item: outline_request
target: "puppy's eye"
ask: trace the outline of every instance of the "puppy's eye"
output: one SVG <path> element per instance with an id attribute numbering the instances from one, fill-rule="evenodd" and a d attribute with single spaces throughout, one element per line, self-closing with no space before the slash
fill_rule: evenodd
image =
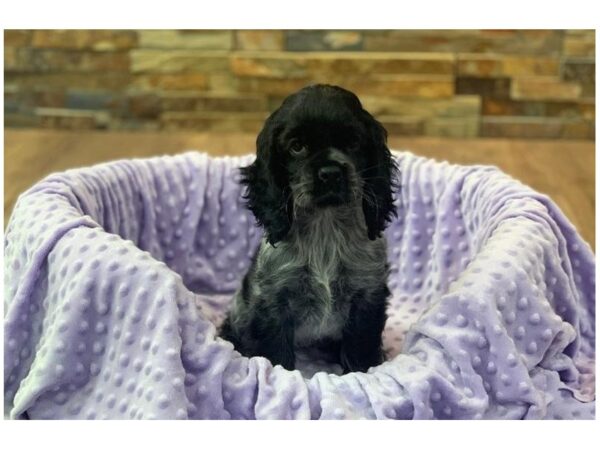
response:
<path id="1" fill-rule="evenodd" d="M 290 147 L 289 149 L 290 153 L 296 156 L 298 156 L 304 154 L 306 150 L 306 146 L 305 146 L 298 142 L 293 142 Z"/>

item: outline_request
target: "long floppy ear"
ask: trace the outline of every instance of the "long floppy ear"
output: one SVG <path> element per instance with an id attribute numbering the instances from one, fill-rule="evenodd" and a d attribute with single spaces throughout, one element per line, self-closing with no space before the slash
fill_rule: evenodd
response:
<path id="1" fill-rule="evenodd" d="M 282 158 L 276 147 L 276 140 L 279 128 L 277 120 L 277 110 L 267 120 L 257 139 L 257 157 L 251 165 L 241 168 L 241 183 L 248 187 L 244 196 L 248 207 L 256 217 L 257 223 L 265 229 L 267 241 L 272 245 L 283 239 L 290 229 L 293 216 L 293 201 L 290 192 L 288 178 Z"/>
<path id="2" fill-rule="evenodd" d="M 368 239 L 373 240 L 379 237 L 392 217 L 397 215 L 393 200 L 393 192 L 398 186 L 398 168 L 387 146 L 387 133 L 384 127 L 364 109 L 364 122 L 367 128 L 369 158 L 367 164 L 367 169 L 363 174 L 364 181 L 362 206 L 368 233 Z"/>

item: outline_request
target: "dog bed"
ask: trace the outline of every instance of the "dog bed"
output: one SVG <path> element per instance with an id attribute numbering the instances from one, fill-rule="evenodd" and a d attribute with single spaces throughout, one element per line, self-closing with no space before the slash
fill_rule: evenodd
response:
<path id="1" fill-rule="evenodd" d="M 339 368 L 303 355 L 298 370 L 288 371 L 260 357 L 244 358 L 215 332 L 260 240 L 261 232 L 242 203 L 237 168 L 252 161 L 253 156 L 216 158 L 192 151 L 178 156 L 115 162 L 51 175 L 20 196 L 5 234 L 5 411 L 12 418 L 51 419 L 65 418 L 274 419 L 402 419 L 593 418 L 595 413 L 594 368 L 594 307 L 595 263 L 592 251 L 552 201 L 492 167 L 454 165 L 419 157 L 407 152 L 393 152 L 401 171 L 401 188 L 396 198 L 398 217 L 386 230 L 391 268 L 389 318 L 383 335 L 387 361 L 365 373 L 339 374 Z"/>

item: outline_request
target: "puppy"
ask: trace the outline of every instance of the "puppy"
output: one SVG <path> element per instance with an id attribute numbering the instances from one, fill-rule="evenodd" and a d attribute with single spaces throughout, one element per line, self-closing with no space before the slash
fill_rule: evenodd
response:
<path id="1" fill-rule="evenodd" d="M 397 175 L 397 168 L 386 145 L 387 134 L 383 126 L 364 109 L 356 95 L 339 87 L 328 85 L 312 85 L 286 98 L 279 109 L 270 115 L 257 139 L 257 157 L 252 164 L 241 169 L 247 204 L 264 230 L 264 237 L 238 292 L 234 295 L 233 306 L 221 329 L 221 336 L 232 342 L 239 352 L 247 356 L 263 356 L 291 371 L 295 366 L 295 350 L 301 347 L 318 347 L 333 353 L 345 372 L 366 370 L 383 362 L 382 333 L 386 320 L 388 266 L 385 239 L 381 232 L 396 213 L 392 197 Z"/>

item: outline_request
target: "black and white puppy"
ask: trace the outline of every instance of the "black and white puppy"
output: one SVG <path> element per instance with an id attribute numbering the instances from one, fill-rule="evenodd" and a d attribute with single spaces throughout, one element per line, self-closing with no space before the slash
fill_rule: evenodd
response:
<path id="1" fill-rule="evenodd" d="M 241 169 L 247 205 L 265 231 L 265 235 L 239 290 L 234 297 L 233 306 L 221 329 L 221 336 L 232 342 L 239 352 L 247 356 L 263 356 L 288 369 L 295 368 L 295 350 L 300 347 L 321 347 L 333 353 L 345 372 L 364 371 L 383 362 L 382 333 L 385 324 L 388 295 L 386 244 L 382 231 L 395 213 L 392 194 L 396 185 L 397 169 L 386 143 L 387 134 L 383 126 L 364 109 L 356 95 L 339 87 L 327 85 L 312 85 L 286 98 L 280 108 L 270 115 L 257 139 L 257 158 L 251 165 Z"/>

